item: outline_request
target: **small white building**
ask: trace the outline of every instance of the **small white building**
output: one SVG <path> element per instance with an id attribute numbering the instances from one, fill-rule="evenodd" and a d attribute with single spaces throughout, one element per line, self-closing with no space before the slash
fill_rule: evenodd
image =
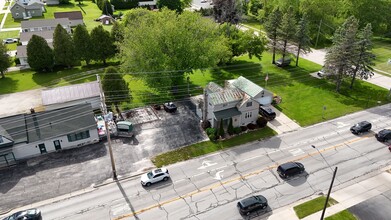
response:
<path id="1" fill-rule="evenodd" d="M 82 104 L 69 107 L 42 112 L 34 112 L 30 114 L 24 114 L 12 116 L 0 119 L 0 148 L 0 166 L 9 165 L 21 160 L 60 150 L 83 146 L 89 144 L 95 143 L 99 141 L 96 124 L 93 112 L 90 104 Z"/>
<path id="2" fill-rule="evenodd" d="M 259 105 L 270 105 L 273 99 L 273 93 L 266 90 L 247 79 L 241 76 L 238 79 L 226 81 L 224 88 L 212 82 L 207 85 L 204 92 L 204 99 L 203 120 L 208 120 L 214 128 L 218 127 L 221 120 L 223 121 L 223 127 L 227 126 L 232 117 L 233 127 L 245 126 L 251 123 L 255 124 L 259 114 Z"/>

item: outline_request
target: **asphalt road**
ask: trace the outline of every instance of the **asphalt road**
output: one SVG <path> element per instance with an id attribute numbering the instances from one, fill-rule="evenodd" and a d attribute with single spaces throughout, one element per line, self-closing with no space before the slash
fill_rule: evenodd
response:
<path id="1" fill-rule="evenodd" d="M 329 186 L 333 167 L 338 166 L 338 172 L 334 185 L 334 189 L 342 188 L 383 168 L 391 165 L 390 154 L 385 144 L 376 141 L 374 134 L 381 129 L 391 127 L 391 105 L 385 105 L 302 129 L 298 131 L 277 136 L 270 139 L 249 144 L 184 162 L 168 166 L 172 180 L 167 182 L 154 185 L 149 188 L 144 188 L 140 185 L 138 177 L 96 188 L 91 192 L 50 204 L 40 204 L 34 205 L 42 210 L 44 219 L 163 219 L 243 219 L 236 210 L 236 202 L 241 199 L 253 194 L 262 194 L 269 200 L 270 210 L 266 213 L 252 219 L 259 219 L 272 214 L 274 209 L 285 206 L 308 196 L 326 192 Z M 307 172 L 291 180 L 284 181 L 276 174 L 276 167 L 281 163 L 294 160 L 302 162 L 305 166 Z M 373 127 L 371 132 L 358 136 L 351 134 L 348 129 L 352 124 L 362 120 L 372 121 Z M 309 146 L 315 145 L 319 151 Z"/>

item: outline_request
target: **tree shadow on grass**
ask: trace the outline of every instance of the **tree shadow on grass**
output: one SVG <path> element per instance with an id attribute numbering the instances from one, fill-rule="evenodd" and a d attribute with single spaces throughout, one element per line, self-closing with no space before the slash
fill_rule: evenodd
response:
<path id="1" fill-rule="evenodd" d="M 6 94 L 15 92 L 17 89 L 17 80 L 11 78 L 6 76 L 5 78 L 0 78 L 0 94 Z"/>
<path id="2" fill-rule="evenodd" d="M 262 67 L 260 63 L 253 62 L 242 60 L 235 60 L 231 63 L 223 66 L 221 66 L 210 71 L 214 82 L 219 83 L 217 84 L 223 85 L 225 80 L 229 80 L 239 78 L 237 77 L 242 76 L 250 80 L 251 80 L 258 77 L 261 78 L 262 72 Z"/>

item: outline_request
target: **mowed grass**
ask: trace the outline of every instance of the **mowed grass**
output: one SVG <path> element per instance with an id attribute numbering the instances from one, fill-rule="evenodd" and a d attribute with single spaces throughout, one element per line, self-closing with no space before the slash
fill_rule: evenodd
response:
<path id="1" fill-rule="evenodd" d="M 250 16 L 245 16 L 241 22 L 243 24 L 247 26 L 249 26 L 259 31 L 264 29 L 263 25 L 261 25 L 260 21 L 259 21 L 256 19 Z"/>
<path id="2" fill-rule="evenodd" d="M 331 216 L 325 218 L 325 220 L 357 220 L 357 218 L 351 213 L 347 210 L 345 210 L 340 212 L 339 212 Z"/>
<path id="3" fill-rule="evenodd" d="M 391 39 L 377 38 L 376 37 L 373 41 L 374 45 L 373 52 L 376 55 L 375 64 L 374 68 L 387 72 L 391 75 L 391 64 L 388 64 L 388 60 L 391 59 Z M 382 74 L 381 72 L 378 73 Z"/>
<path id="4" fill-rule="evenodd" d="M 21 32 L 17 31 L 4 31 L 0 32 L 0 39 L 13 38 L 19 38 L 19 33 Z"/>
<path id="5" fill-rule="evenodd" d="M 208 141 L 198 143 L 184 147 L 171 151 L 155 156 L 152 160 L 155 166 L 160 167 L 197 157 L 203 155 L 239 145 L 258 140 L 270 137 L 276 135 L 276 132 L 268 127 L 266 127 L 261 129 L 244 133 L 234 137 L 227 140 L 214 142 Z"/>
<path id="6" fill-rule="evenodd" d="M 321 210 L 323 210 L 325 202 L 326 202 L 326 197 L 322 196 L 306 202 L 302 204 L 298 205 L 294 207 L 293 208 L 297 215 L 299 219 L 301 219 L 312 214 L 317 212 Z M 337 201 L 330 197 L 328 201 L 327 207 L 338 203 Z"/>

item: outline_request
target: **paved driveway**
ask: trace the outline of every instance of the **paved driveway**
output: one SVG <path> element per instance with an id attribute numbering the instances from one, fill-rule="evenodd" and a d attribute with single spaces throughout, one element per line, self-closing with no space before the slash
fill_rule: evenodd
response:
<path id="1" fill-rule="evenodd" d="M 391 217 L 391 209 L 388 207 L 391 207 L 391 190 L 369 199 L 354 206 L 349 208 L 349 211 L 352 213 L 361 220 L 389 220 Z"/>
<path id="2" fill-rule="evenodd" d="M 0 170 L 0 213 L 10 209 L 34 203 L 87 188 L 94 184 L 99 184 L 108 180 L 112 177 L 110 161 L 106 142 L 58 152 L 31 159 L 17 166 L 7 169 Z M 155 112 L 158 119 L 147 123 L 136 125 L 136 134 L 135 138 L 114 139 L 112 143 L 113 150 L 117 172 L 120 178 L 149 169 L 154 166 L 148 158 L 160 153 L 186 145 L 202 141 L 207 139 L 199 125 L 199 120 L 187 106 L 183 105 L 178 105 L 178 111 L 173 115 L 162 110 Z"/>

